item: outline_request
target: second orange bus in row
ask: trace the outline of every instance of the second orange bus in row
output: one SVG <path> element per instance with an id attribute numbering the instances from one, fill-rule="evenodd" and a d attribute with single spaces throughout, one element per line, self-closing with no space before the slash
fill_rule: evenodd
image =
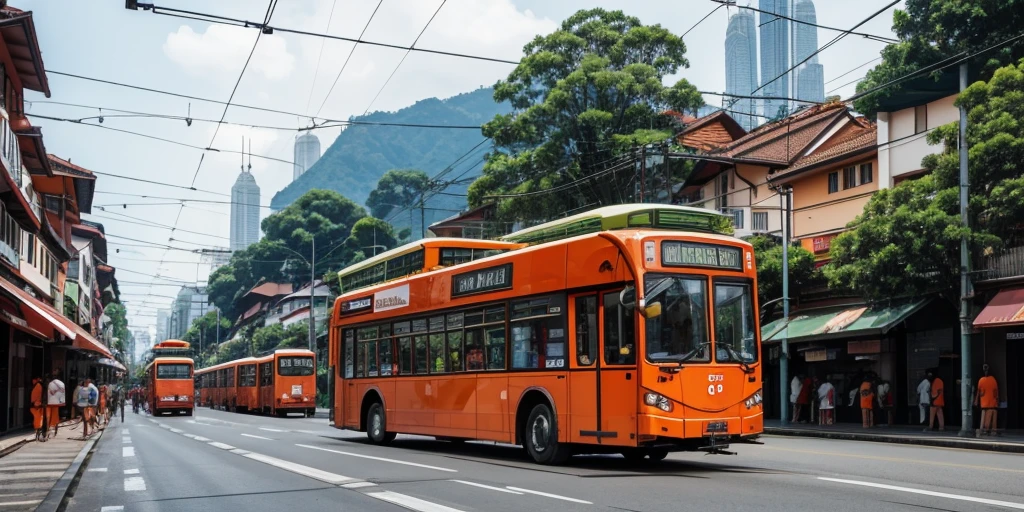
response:
<path id="1" fill-rule="evenodd" d="M 251 357 L 230 361 L 196 371 L 196 387 L 199 391 L 198 405 L 238 412 L 255 412 L 283 416 L 289 413 L 302 413 L 309 418 L 315 414 L 316 394 L 315 356 L 312 351 L 301 349 L 279 349 L 272 354 L 257 358 Z"/>

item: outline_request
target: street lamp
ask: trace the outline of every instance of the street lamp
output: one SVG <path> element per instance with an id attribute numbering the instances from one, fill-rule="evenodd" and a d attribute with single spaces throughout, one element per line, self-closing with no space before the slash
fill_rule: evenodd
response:
<path id="1" fill-rule="evenodd" d="M 308 337 L 309 335 L 309 349 L 315 352 L 315 311 L 314 307 L 315 297 L 315 265 L 316 261 L 315 254 L 315 236 L 311 238 L 311 260 L 307 259 L 300 253 L 288 247 L 281 242 L 277 242 L 275 245 L 298 256 L 303 261 L 310 266 L 310 311 Z M 321 257 L 324 258 L 337 249 L 344 245 L 342 241 Z"/>

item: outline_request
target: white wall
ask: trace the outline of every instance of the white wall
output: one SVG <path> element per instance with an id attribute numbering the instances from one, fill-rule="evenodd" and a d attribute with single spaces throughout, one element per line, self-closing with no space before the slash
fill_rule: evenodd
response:
<path id="1" fill-rule="evenodd" d="M 878 124 L 879 164 L 879 184 L 881 188 L 891 187 L 895 179 L 905 174 L 921 171 L 921 161 L 925 156 L 942 152 L 944 148 L 943 144 L 929 145 L 926 140 L 929 132 L 938 127 L 959 120 L 959 111 L 954 104 L 957 94 L 927 104 L 927 131 L 915 134 L 915 107 L 889 113 L 879 113 Z"/>

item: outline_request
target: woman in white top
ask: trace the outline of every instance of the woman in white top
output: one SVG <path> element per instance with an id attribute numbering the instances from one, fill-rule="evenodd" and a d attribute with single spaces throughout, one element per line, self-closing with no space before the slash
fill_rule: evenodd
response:
<path id="1" fill-rule="evenodd" d="M 821 415 L 819 420 L 823 424 L 830 425 L 834 423 L 833 414 L 835 406 L 835 388 L 830 382 L 826 380 L 819 387 L 817 391 L 819 402 L 819 407 Z"/>
<path id="2" fill-rule="evenodd" d="M 927 421 L 930 402 L 931 390 L 931 385 L 929 380 L 925 376 L 919 384 L 917 388 L 919 399 L 920 423 L 923 424 Z"/>
<path id="3" fill-rule="evenodd" d="M 790 396 L 790 400 L 793 410 L 792 423 L 796 423 L 800 416 L 801 408 L 797 402 L 802 390 L 803 385 L 800 376 L 796 374 L 793 378 L 790 384 L 791 393 Z"/>

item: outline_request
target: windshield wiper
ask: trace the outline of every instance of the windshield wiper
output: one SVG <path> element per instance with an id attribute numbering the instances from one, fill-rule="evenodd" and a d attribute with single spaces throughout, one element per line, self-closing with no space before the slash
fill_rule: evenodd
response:
<path id="1" fill-rule="evenodd" d="M 657 362 L 668 362 L 677 363 L 681 365 L 686 362 L 692 359 L 702 352 L 707 347 L 711 344 L 710 340 L 699 344 L 687 353 L 678 355 L 662 357 L 657 359 Z"/>
<path id="2" fill-rule="evenodd" d="M 734 350 L 731 344 L 720 343 L 719 346 L 725 349 L 728 354 L 732 360 L 740 364 L 741 367 L 745 373 L 753 373 L 754 371 L 750 366 L 740 354 Z"/>

